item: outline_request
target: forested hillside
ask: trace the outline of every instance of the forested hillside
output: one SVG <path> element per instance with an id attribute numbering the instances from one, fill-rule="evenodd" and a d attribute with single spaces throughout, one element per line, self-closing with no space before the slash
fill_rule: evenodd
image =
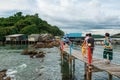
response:
<path id="1" fill-rule="evenodd" d="M 30 15 L 22 15 L 22 12 L 18 12 L 12 16 L 5 18 L 1 17 L 3 18 L 0 18 L 0 40 L 2 40 L 4 36 L 12 34 L 27 34 L 27 35 L 31 34 L 35 33 L 33 34 L 49 33 L 50 33 L 55 36 L 59 36 L 64 34 L 65 33 L 56 26 L 53 26 L 47 23 L 47 21 L 43 20 L 42 19 L 38 17 L 38 14 Z"/>

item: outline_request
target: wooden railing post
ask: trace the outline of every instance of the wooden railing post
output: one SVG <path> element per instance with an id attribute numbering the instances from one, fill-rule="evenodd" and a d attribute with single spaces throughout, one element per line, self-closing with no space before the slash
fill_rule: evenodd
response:
<path id="1" fill-rule="evenodd" d="M 109 76 L 109 80 L 112 80 L 112 75 L 109 73 L 108 72 Z"/>
<path id="2" fill-rule="evenodd" d="M 64 50 L 64 42 L 62 40 L 60 43 L 60 48 L 63 53 Z"/>
<path id="3" fill-rule="evenodd" d="M 87 80 L 87 64 L 85 62 L 84 66 L 84 70 L 85 72 L 84 76 L 84 80 Z"/>
<path id="4" fill-rule="evenodd" d="M 70 44 L 70 56 L 72 53 L 72 44 Z"/>
<path id="5" fill-rule="evenodd" d="M 62 41 L 60 41 L 60 46 L 61 56 L 61 60 L 63 60 L 64 54 L 64 42 Z"/>
<path id="6" fill-rule="evenodd" d="M 87 72 L 87 80 L 92 80 L 92 69 L 91 65 L 92 59 L 91 48 L 92 47 L 88 46 L 88 59 Z"/>

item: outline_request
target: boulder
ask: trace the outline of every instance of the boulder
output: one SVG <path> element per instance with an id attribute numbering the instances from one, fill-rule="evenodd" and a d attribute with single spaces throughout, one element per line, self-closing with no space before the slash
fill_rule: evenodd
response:
<path id="1" fill-rule="evenodd" d="M 21 53 L 24 55 L 30 55 L 30 58 L 35 58 L 33 57 L 40 58 L 41 58 L 45 56 L 45 53 L 42 51 L 38 52 L 34 50 L 32 51 L 25 50 Z"/>
<path id="2" fill-rule="evenodd" d="M 6 75 L 7 69 L 2 69 L 4 70 L 0 71 L 0 80 L 10 80 L 12 79 L 10 77 L 6 77 Z M 6 79 L 4 79 L 4 78 L 5 78 Z"/>
<path id="3" fill-rule="evenodd" d="M 55 41 L 48 40 L 41 42 L 37 42 L 37 45 L 36 43 L 35 48 L 51 48 L 55 46 L 58 47 L 60 45 L 59 41 Z"/>
<path id="4" fill-rule="evenodd" d="M 10 79 L 12 78 L 8 77 L 4 80 L 12 80 Z"/>
<path id="5" fill-rule="evenodd" d="M 20 54 L 24 55 L 28 55 L 28 49 L 26 49 Z"/>
<path id="6" fill-rule="evenodd" d="M 45 57 L 45 54 L 43 53 L 39 53 L 35 55 L 37 59 L 38 58 L 42 58 Z"/>
<path id="7" fill-rule="evenodd" d="M 37 45 L 36 43 L 35 48 L 45 48 L 45 44 L 42 42 L 37 42 Z"/>

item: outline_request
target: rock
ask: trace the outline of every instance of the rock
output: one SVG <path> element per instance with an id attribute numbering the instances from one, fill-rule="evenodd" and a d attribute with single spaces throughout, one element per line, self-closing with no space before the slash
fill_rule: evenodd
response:
<path id="1" fill-rule="evenodd" d="M 1 72 L 6 72 L 7 70 L 8 69 L 4 69 L 0 71 Z"/>
<path id="2" fill-rule="evenodd" d="M 42 42 L 37 42 L 37 45 L 36 43 L 35 48 L 45 48 L 45 44 Z"/>
<path id="3" fill-rule="evenodd" d="M 0 71 L 0 80 L 10 80 L 12 79 L 10 77 L 6 77 L 6 75 L 7 69 L 2 69 L 4 70 Z M 6 79 L 4 79 L 4 78 L 5 78 Z"/>
<path id="4" fill-rule="evenodd" d="M 30 58 L 34 58 L 34 55 L 30 55 Z"/>
<path id="5" fill-rule="evenodd" d="M 28 49 L 26 49 L 20 54 L 25 55 L 36 55 L 38 53 L 34 50 L 32 51 L 28 51 Z"/>
<path id="6" fill-rule="evenodd" d="M 45 57 L 45 53 L 41 52 L 40 52 L 34 56 L 36 56 L 36 58 L 41 58 Z"/>
<path id="7" fill-rule="evenodd" d="M 2 78 L 6 76 L 6 73 L 7 69 L 3 69 L 5 70 L 0 71 L 0 77 L 2 77 Z"/>
<path id="8" fill-rule="evenodd" d="M 8 77 L 4 80 L 12 80 L 10 79 L 12 78 Z"/>
<path id="9" fill-rule="evenodd" d="M 3 78 L 0 74 L 0 80 L 3 80 Z"/>
<path id="10" fill-rule="evenodd" d="M 21 53 L 24 55 L 30 55 L 30 58 L 35 58 L 33 57 L 40 58 L 41 58 L 45 56 L 45 53 L 42 51 L 38 52 L 34 50 L 32 51 L 25 50 Z"/>
<path id="11" fill-rule="evenodd" d="M 59 41 L 57 41 L 45 40 L 47 41 L 39 42 L 35 45 L 35 48 L 51 48 L 55 46 L 58 47 L 60 45 Z"/>
<path id="12" fill-rule="evenodd" d="M 31 55 L 36 55 L 38 53 L 34 50 L 32 51 L 28 51 L 28 54 Z"/>
<path id="13" fill-rule="evenodd" d="M 20 54 L 24 55 L 28 55 L 28 49 L 26 49 Z"/>

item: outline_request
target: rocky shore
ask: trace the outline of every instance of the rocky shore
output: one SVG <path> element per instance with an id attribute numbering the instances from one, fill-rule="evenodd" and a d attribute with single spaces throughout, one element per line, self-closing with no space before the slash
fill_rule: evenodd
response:
<path id="1" fill-rule="evenodd" d="M 34 51 L 28 51 L 30 50 L 26 49 L 20 54 L 25 55 L 29 55 L 31 59 L 32 58 L 41 58 L 45 57 L 45 53 L 42 51 L 36 52 L 38 51 L 32 50 Z"/>
<path id="2" fill-rule="evenodd" d="M 1 70 L 0 73 L 0 80 L 11 80 L 11 78 L 10 77 L 6 75 L 7 69 L 3 69 L 5 70 Z"/>
<path id="3" fill-rule="evenodd" d="M 31 47 L 35 50 L 30 51 L 32 50 L 26 49 L 20 54 L 25 55 L 30 55 L 30 58 L 40 58 L 45 57 L 45 53 L 42 51 L 38 51 L 40 52 L 36 51 L 36 49 L 41 48 L 48 48 L 59 47 L 60 45 L 60 41 L 59 40 L 55 40 L 54 36 L 47 34 L 49 35 L 42 35 L 39 37 L 39 41 L 36 43 L 34 43 Z"/>
<path id="4" fill-rule="evenodd" d="M 41 42 L 37 42 L 37 43 L 33 45 L 33 47 L 38 48 L 51 48 L 55 46 L 56 47 L 58 47 L 60 45 L 59 41 L 55 41 L 57 40 L 53 41 L 48 40 Z"/>

